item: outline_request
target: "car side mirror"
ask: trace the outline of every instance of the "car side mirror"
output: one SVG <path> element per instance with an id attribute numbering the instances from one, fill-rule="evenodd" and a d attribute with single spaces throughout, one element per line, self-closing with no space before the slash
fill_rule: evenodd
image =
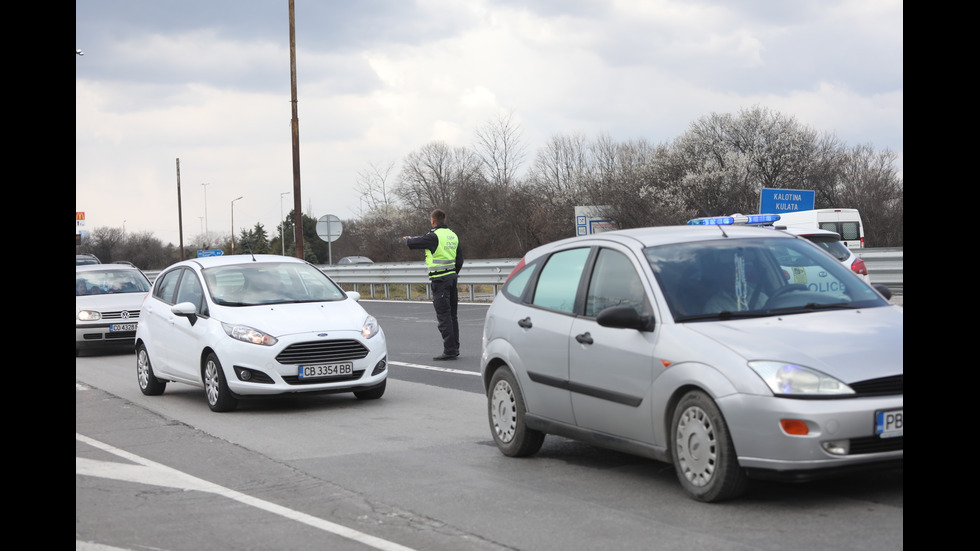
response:
<path id="1" fill-rule="evenodd" d="M 891 299 L 892 295 L 890 289 L 886 286 L 882 284 L 874 284 L 873 287 L 876 290 L 886 299 Z"/>
<path id="2" fill-rule="evenodd" d="M 627 306 L 615 306 L 604 309 L 600 311 L 596 319 L 597 323 L 601 326 L 615 328 L 633 329 L 641 331 L 652 331 L 655 325 L 653 316 L 645 314 L 641 315 L 634 308 Z"/>
<path id="3" fill-rule="evenodd" d="M 360 292 L 352 291 L 350 292 L 346 292 L 347 296 L 351 299 L 356 302 L 360 300 L 361 296 Z"/>
<path id="4" fill-rule="evenodd" d="M 186 317 L 192 326 L 196 323 L 198 317 L 195 305 L 190 302 L 182 302 L 171 307 L 171 312 L 177 316 Z"/>

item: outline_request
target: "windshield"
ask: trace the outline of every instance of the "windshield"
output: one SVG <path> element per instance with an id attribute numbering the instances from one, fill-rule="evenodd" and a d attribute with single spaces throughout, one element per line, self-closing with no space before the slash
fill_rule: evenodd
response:
<path id="1" fill-rule="evenodd" d="M 658 246 L 645 249 L 645 254 L 665 295 L 670 310 L 676 321 L 688 321 L 750 317 L 812 311 L 817 309 L 883 306 L 887 304 L 871 287 L 809 241 L 796 239 L 758 238 L 754 239 L 732 239 Z"/>
<path id="2" fill-rule="evenodd" d="M 101 270 L 97 271 L 76 272 L 76 296 L 81 296 L 103 294 L 130 293 L 145 293 L 149 291 L 150 284 L 146 277 L 139 270 Z"/>
<path id="3" fill-rule="evenodd" d="M 232 306 L 247 306 L 293 302 L 310 302 L 343 300 L 347 295 L 331 280 L 316 268 L 308 264 L 265 262 L 209 268 L 202 270 L 212 299 L 217 304 Z"/>

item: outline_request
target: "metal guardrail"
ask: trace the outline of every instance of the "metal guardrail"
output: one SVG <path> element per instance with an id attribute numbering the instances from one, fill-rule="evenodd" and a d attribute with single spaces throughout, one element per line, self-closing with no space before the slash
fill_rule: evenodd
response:
<path id="1" fill-rule="evenodd" d="M 371 298 L 431 299 L 426 266 L 420 262 L 400 262 L 351 265 L 321 265 L 317 267 L 340 285 L 353 286 L 353 290 Z M 464 287 L 460 291 L 472 301 L 492 299 L 518 262 L 517 258 L 490 260 L 467 260 L 459 275 L 459 284 Z M 895 294 L 903 294 L 903 248 L 869 248 L 855 251 L 856 255 L 865 262 L 873 284 L 884 284 Z M 146 275 L 153 281 L 160 271 L 146 271 Z"/>
<path id="2" fill-rule="evenodd" d="M 380 263 L 338 266 L 334 265 L 322 265 L 317 267 L 340 285 L 354 285 L 354 291 L 361 292 L 361 287 L 367 287 L 367 296 L 377 299 L 380 289 L 384 298 L 398 297 L 407 299 L 422 298 L 431 299 L 427 267 L 424 263 L 416 262 L 406 263 Z M 520 259 L 513 258 L 492 260 L 466 260 L 459 276 L 458 283 L 463 286 L 462 293 L 467 293 L 471 302 L 480 299 L 492 299 L 498 291 Z M 400 288 L 398 293 L 394 292 L 394 287 Z"/>
<path id="3" fill-rule="evenodd" d="M 895 294 L 903 294 L 903 248 L 868 248 L 856 250 L 855 254 L 865 262 L 870 277 L 873 284 L 882 284 L 886 286 Z"/>

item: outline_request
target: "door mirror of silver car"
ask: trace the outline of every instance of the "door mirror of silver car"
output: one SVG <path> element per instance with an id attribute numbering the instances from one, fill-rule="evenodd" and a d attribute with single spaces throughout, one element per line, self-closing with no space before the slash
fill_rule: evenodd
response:
<path id="1" fill-rule="evenodd" d="M 601 326 L 614 328 L 635 329 L 641 331 L 652 331 L 655 325 L 653 315 L 640 314 L 633 308 L 629 306 L 614 306 L 600 311 L 596 319 L 597 323 Z"/>

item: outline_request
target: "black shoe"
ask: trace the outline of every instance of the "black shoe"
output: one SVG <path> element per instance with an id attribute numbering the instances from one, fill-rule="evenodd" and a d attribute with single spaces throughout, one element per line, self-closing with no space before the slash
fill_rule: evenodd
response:
<path id="1" fill-rule="evenodd" d="M 433 360 L 437 361 L 456 360 L 458 356 L 458 353 L 454 355 L 446 354 L 445 353 L 434 357 Z"/>

